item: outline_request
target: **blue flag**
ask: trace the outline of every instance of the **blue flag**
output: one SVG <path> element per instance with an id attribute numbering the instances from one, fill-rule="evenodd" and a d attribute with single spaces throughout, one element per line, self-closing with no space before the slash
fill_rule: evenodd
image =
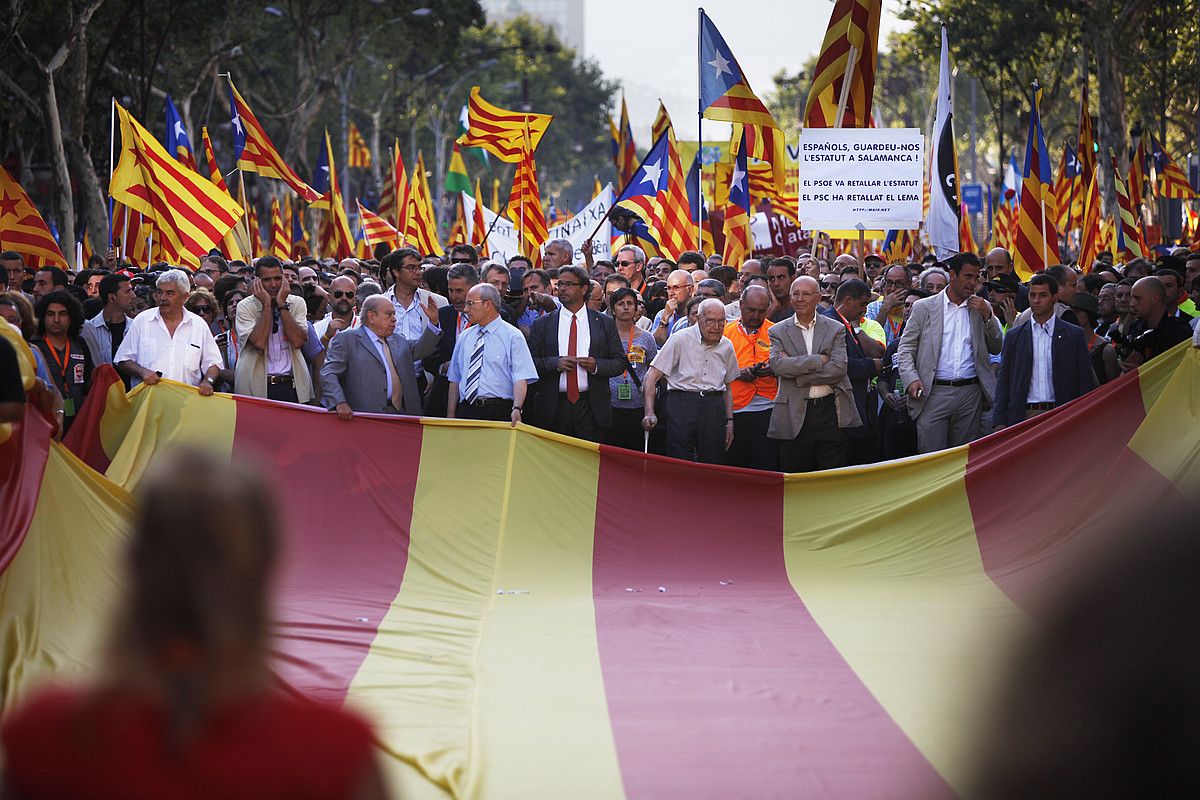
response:
<path id="1" fill-rule="evenodd" d="M 167 151 L 179 161 L 194 170 L 196 165 L 191 143 L 184 127 L 180 116 L 170 96 L 167 95 L 164 102 L 166 123 L 165 130 L 165 144 Z"/>
<path id="2" fill-rule="evenodd" d="M 229 88 L 229 101 L 231 117 L 231 125 L 234 144 L 234 158 L 235 162 L 240 161 L 244 149 L 246 144 L 246 133 L 241 119 L 237 109 L 232 86 Z"/>

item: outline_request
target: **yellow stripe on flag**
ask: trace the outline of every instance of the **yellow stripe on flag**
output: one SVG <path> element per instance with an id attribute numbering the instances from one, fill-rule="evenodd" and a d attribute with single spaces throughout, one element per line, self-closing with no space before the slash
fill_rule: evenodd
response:
<path id="1" fill-rule="evenodd" d="M 1188 341 L 1177 345 L 1173 352 L 1163 355 L 1140 367 L 1138 376 L 1147 412 L 1146 417 L 1129 442 L 1129 448 L 1186 494 L 1191 492 L 1185 488 L 1200 485 L 1200 460 L 1196 455 L 1195 439 L 1189 435 L 1180 435 L 1181 431 L 1195 431 L 1200 421 L 1200 405 L 1195 387 L 1200 386 L 1200 352 Z"/>
<path id="2" fill-rule="evenodd" d="M 190 386 L 164 379 L 157 385 L 170 391 L 149 392 L 141 402 L 134 402 L 139 394 L 148 391 L 143 383 L 129 393 L 129 402 L 118 402 L 121 391 L 120 383 L 112 385 L 100 429 L 102 446 L 111 459 L 111 464 L 106 473 L 109 478 L 124 489 L 131 490 L 135 487 L 155 454 L 168 445 L 184 444 L 205 449 L 227 457 L 232 453 L 236 422 L 236 402 L 231 395 L 220 393 L 203 398 Z"/>
<path id="3" fill-rule="evenodd" d="M 1006 637 L 997 632 L 1013 628 L 1026 618 L 984 572 L 965 486 L 967 447 L 900 463 L 808 476 L 789 476 L 785 482 L 784 549 L 789 579 L 811 614 L 865 685 L 935 769 L 958 791 L 963 791 L 968 750 L 962 719 L 973 719 L 992 671 L 1004 664 Z M 884 482 L 863 480 L 870 472 L 879 472 Z M 878 488 L 864 494 L 865 483 Z"/>
<path id="4" fill-rule="evenodd" d="M 527 797 L 571 796 L 585 786 L 590 796 L 619 797 L 622 790 L 601 675 L 591 590 L 592 537 L 578 535 L 594 526 L 598 455 L 592 448 L 562 447 L 554 435 L 534 436 L 499 426 L 483 429 L 473 424 L 425 421 L 412 520 L 408 562 L 400 591 L 351 687 L 347 701 L 372 711 L 383 748 L 394 757 L 388 764 L 392 786 L 404 797 L 456 796 Z M 472 453 L 470 478 L 463 473 L 461 453 Z M 464 480 L 470 480 L 471 503 L 463 503 Z"/>
<path id="5" fill-rule="evenodd" d="M 34 514 L 24 541 L 6 570 L 0 573 L 0 637 L 9 668 L 0 677 L 0 711 L 7 711 L 33 686 L 50 677 L 59 682 L 94 678 L 100 645 L 108 631 L 121 577 L 120 561 L 128 523 L 134 504 L 129 495 L 84 465 L 62 445 L 52 441 Z"/>

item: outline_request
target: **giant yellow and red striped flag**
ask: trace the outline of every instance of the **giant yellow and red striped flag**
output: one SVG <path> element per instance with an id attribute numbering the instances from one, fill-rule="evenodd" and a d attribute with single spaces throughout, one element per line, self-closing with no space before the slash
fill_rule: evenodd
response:
<path id="1" fill-rule="evenodd" d="M 348 166 L 352 168 L 369 168 L 371 164 L 371 154 L 363 135 L 352 120 L 349 124 L 348 139 Z"/>
<path id="2" fill-rule="evenodd" d="M 531 145 L 527 145 L 523 157 L 516 170 L 509 199 L 506 207 L 505 216 L 513 222 L 518 235 L 518 243 L 521 253 L 531 260 L 535 266 L 540 263 L 540 248 L 549 238 L 545 216 L 541 203 L 535 162 Z"/>
<path id="3" fill-rule="evenodd" d="M 53 266 L 68 270 L 69 266 L 50 230 L 22 186 L 0 165 L 0 250 L 11 250 L 21 254 L 25 264 L 32 267 Z"/>
<path id="4" fill-rule="evenodd" d="M 278 196 L 272 198 L 270 213 L 271 218 L 269 254 L 285 261 L 289 260 L 291 250 L 288 232 L 284 224 L 280 209 Z"/>
<path id="5" fill-rule="evenodd" d="M 1053 222 L 1057 215 L 1049 157 L 1041 125 L 1039 104 L 1042 91 L 1035 83 L 1028 131 L 1023 178 L 1018 206 L 1016 234 L 1012 253 L 1015 271 L 1022 281 L 1027 281 L 1036 273 L 1058 262 L 1059 256 L 1057 232 Z"/>
<path id="6" fill-rule="evenodd" d="M 1198 195 L 1185 172 L 1158 140 L 1154 139 L 1152 143 L 1153 157 L 1155 161 L 1158 181 L 1157 190 L 1160 196 L 1170 199 L 1196 199 Z"/>
<path id="7" fill-rule="evenodd" d="M 468 130 L 456 140 L 463 147 L 480 147 L 497 156 L 500 160 L 510 163 L 521 162 L 526 139 L 530 141 L 529 148 L 535 151 L 553 116 L 546 114 L 515 112 L 503 109 L 489 103 L 481 97 L 478 86 L 473 86 L 467 103 L 468 117 L 467 122 Z"/>
<path id="8" fill-rule="evenodd" d="M 499 423 L 363 415 L 348 424 L 311 409 L 232 395 L 199 396 L 195 388 L 167 381 L 126 394 L 109 366 L 98 368 L 91 393 L 63 446 L 31 406 L 21 427 L 0 429 L 0 697 L 7 711 L 43 680 L 76 681 L 88 674 L 122 589 L 131 495 L 158 452 L 176 442 L 201 441 L 233 462 L 260 461 L 282 491 L 286 553 L 273 597 L 272 666 L 277 684 L 299 694 L 360 708 L 374 718 L 386 780 L 399 797 L 945 797 L 966 793 L 971 769 L 963 742 L 978 731 L 978 702 L 993 683 L 979 672 L 1009 661 L 1013 636 L 1044 613 L 1037 599 L 1079 571 L 1078 554 L 1103 545 L 1104 534 L 1132 521 L 1143 507 L 1184 508 L 1200 493 L 1200 440 L 1178 433 L 1200 426 L 1200 351 L 1183 346 L 1065 406 L 959 448 L 891 463 L 800 475 L 752 472 L 676 461 Z M 15 331 L 0 331 L 22 352 L 23 378 L 32 381 L 32 356 Z M 1022 486 L 1023 503 L 1012 502 L 1013 474 L 1045 474 Z M 547 508 L 547 486 L 571 492 L 572 502 Z M 720 486 L 720 501 L 696 502 L 702 486 Z M 1084 471 L 1096 478 L 1082 487 L 1068 478 Z M 1053 476 L 1044 469 L 1047 452 L 1057 454 Z"/>
<path id="9" fill-rule="evenodd" d="M 356 200 L 359 216 L 360 227 L 363 237 L 372 248 L 378 244 L 386 244 L 393 249 L 398 248 L 400 236 L 398 230 L 389 224 L 386 220 L 363 207 L 361 203 Z"/>
<path id="10" fill-rule="evenodd" d="M 476 177 L 474 192 L 474 206 L 472 222 L 471 241 L 481 259 L 487 257 L 489 253 L 487 243 L 487 226 L 484 220 L 480 179 Z"/>
<path id="11" fill-rule="evenodd" d="M 840 127 L 870 127 L 878 47 L 878 36 L 882 0 L 835 0 L 820 54 L 813 72 L 813 79 L 804 114 L 804 127 L 837 128 L 837 111 L 849 67 L 850 85 Z M 854 65 L 848 64 L 852 47 L 856 51 Z"/>
<path id="12" fill-rule="evenodd" d="M 406 209 L 404 233 L 403 237 L 409 245 L 416 247 L 422 253 L 428 255 L 441 253 L 431 195 L 422 154 L 419 151 L 417 162 L 414 166 L 409 183 L 408 201 Z"/>
<path id="13" fill-rule="evenodd" d="M 1114 223 L 1115 239 L 1115 255 L 1127 261 L 1136 258 L 1144 257 L 1145 252 L 1139 229 L 1125 182 L 1122 178 L 1115 154 L 1110 147 L 1109 151 L 1115 191 L 1118 203 L 1118 216 Z"/>
<path id="14" fill-rule="evenodd" d="M 188 266 L 197 266 L 200 258 L 219 243 L 242 216 L 242 209 L 224 192 L 179 162 L 119 104 L 115 104 L 118 113 L 122 145 L 121 156 L 110 182 L 110 195 L 152 221 L 157 235 L 163 237 L 165 247 Z"/>
<path id="15" fill-rule="evenodd" d="M 1078 263 L 1086 273 L 1101 249 L 1100 238 L 1101 200 L 1098 183 L 1098 168 L 1095 139 L 1089 109 L 1087 80 L 1083 80 L 1081 88 L 1081 97 L 1077 154 L 1079 160 L 1082 192 L 1079 201 L 1079 219 L 1081 224 L 1080 249 Z M 1075 210 L 1073 206 L 1071 218 L 1075 219 Z"/>
<path id="16" fill-rule="evenodd" d="M 230 103 L 231 123 L 233 131 L 235 157 L 239 168 L 249 172 L 254 172 L 263 176 L 282 180 L 301 197 L 311 203 L 320 198 L 319 193 L 301 179 L 282 157 L 248 105 L 230 80 Z"/>

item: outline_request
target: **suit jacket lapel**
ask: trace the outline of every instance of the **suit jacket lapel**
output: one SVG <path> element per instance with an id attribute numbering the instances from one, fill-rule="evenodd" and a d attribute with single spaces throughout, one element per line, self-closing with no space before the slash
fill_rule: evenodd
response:
<path id="1" fill-rule="evenodd" d="M 387 373 L 387 366 L 375 345 L 368 330 L 364 327 L 360 327 L 358 331 L 361 344 L 375 359 L 384 369 Z M 386 340 L 384 340 L 385 346 L 388 346 Z"/>
<path id="2" fill-rule="evenodd" d="M 808 355 L 809 353 L 805 343 L 804 337 L 793 316 L 788 322 L 785 329 L 792 340 L 798 351 L 798 355 Z"/>

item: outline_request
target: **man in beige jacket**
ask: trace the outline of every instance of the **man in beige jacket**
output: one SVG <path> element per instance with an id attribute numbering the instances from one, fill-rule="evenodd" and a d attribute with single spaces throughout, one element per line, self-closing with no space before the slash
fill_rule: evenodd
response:
<path id="1" fill-rule="evenodd" d="M 235 373 L 235 393 L 295 403 L 308 403 L 314 396 L 311 374 L 301 350 L 307 340 L 307 308 L 303 298 L 291 295 L 288 283 L 284 278 L 282 261 L 273 256 L 263 256 L 256 261 L 250 296 L 239 302 L 236 313 L 236 330 L 241 346 Z"/>

